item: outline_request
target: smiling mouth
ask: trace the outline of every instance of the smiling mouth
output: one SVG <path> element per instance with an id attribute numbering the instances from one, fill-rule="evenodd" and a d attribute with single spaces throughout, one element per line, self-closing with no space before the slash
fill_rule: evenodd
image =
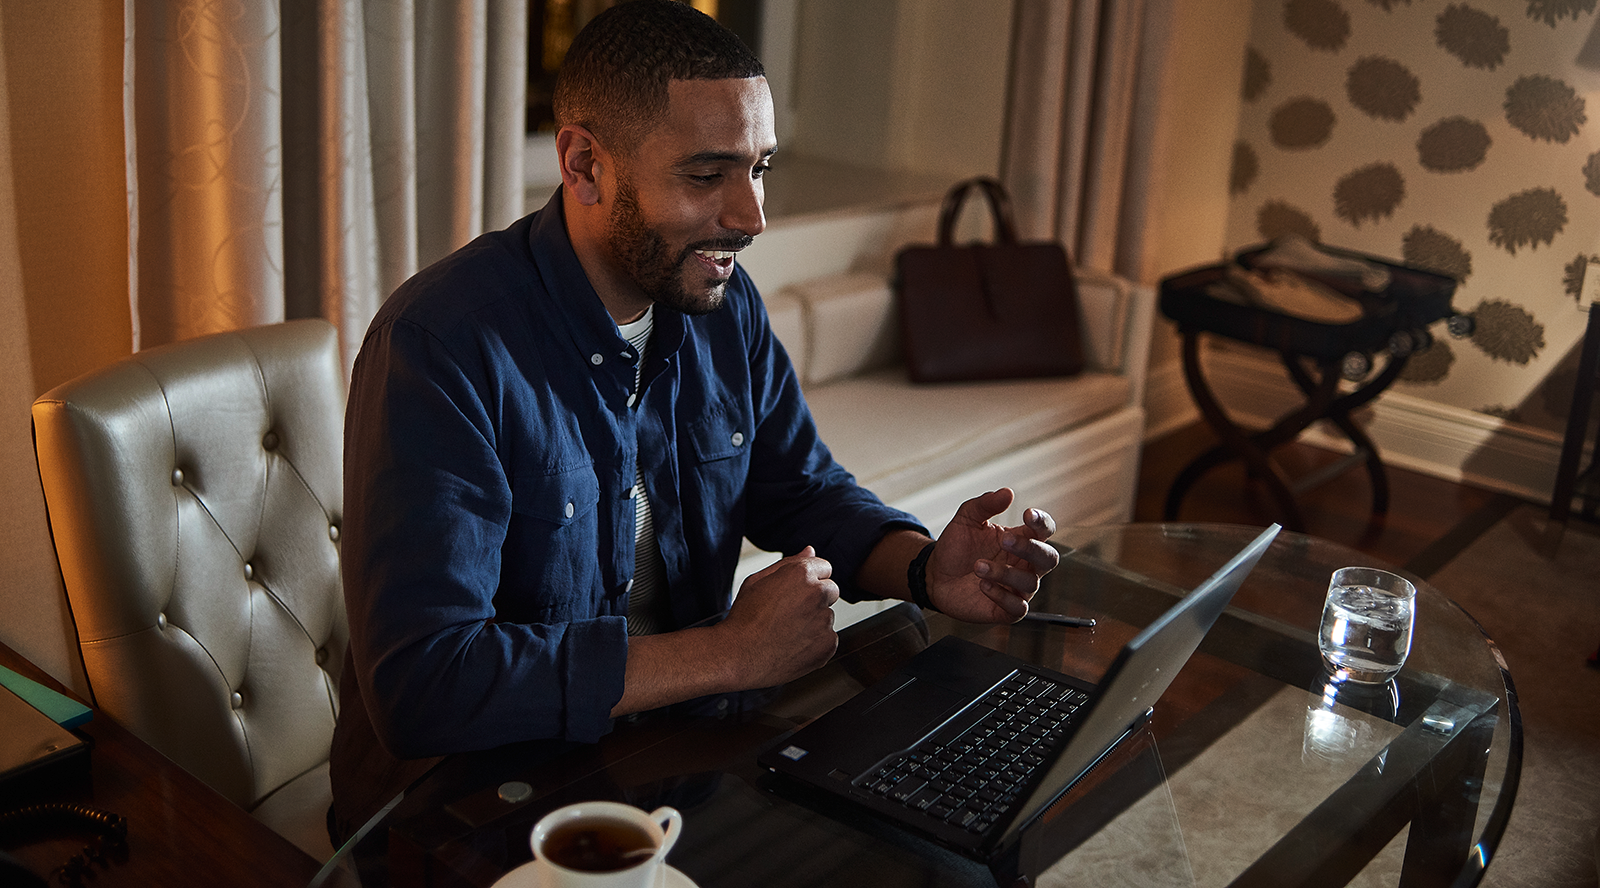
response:
<path id="1" fill-rule="evenodd" d="M 708 250 L 696 249 L 691 252 L 712 274 L 715 278 L 720 280 L 731 277 L 734 261 L 738 251 L 720 250 Z"/>

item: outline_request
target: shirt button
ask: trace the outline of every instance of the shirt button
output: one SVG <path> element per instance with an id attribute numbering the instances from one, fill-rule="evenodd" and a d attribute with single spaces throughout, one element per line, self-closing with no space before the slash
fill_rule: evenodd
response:
<path id="1" fill-rule="evenodd" d="M 591 355 L 589 359 L 592 365 L 598 366 L 602 364 L 604 360 L 603 355 L 596 353 Z"/>
<path id="2" fill-rule="evenodd" d="M 630 394 L 627 399 L 626 406 L 632 408 L 637 402 L 637 394 Z"/>
<path id="3" fill-rule="evenodd" d="M 575 513 L 575 504 L 571 502 L 568 502 L 565 507 L 565 517 L 572 518 Z"/>
<path id="4" fill-rule="evenodd" d="M 732 444 L 737 447 L 742 445 L 744 441 L 744 435 L 740 432 L 734 432 L 730 439 Z"/>

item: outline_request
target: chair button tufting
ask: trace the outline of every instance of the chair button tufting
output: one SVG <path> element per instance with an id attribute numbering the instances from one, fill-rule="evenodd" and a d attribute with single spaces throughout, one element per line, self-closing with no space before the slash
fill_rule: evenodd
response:
<path id="1" fill-rule="evenodd" d="M 254 573 L 254 569 L 252 563 L 246 562 L 244 566 L 244 575 L 245 579 L 249 580 L 253 579 Z"/>
<path id="2" fill-rule="evenodd" d="M 174 486 L 182 486 L 184 482 L 185 478 L 183 471 L 178 468 L 174 468 L 171 473 L 171 484 Z"/>
<path id="3" fill-rule="evenodd" d="M 266 450 L 273 450 L 279 445 L 278 436 L 272 432 L 268 432 L 264 437 L 262 441 L 262 447 Z"/>
<path id="4" fill-rule="evenodd" d="M 325 665 L 329 659 L 329 654 L 326 648 L 318 648 L 315 653 L 315 662 L 320 666 Z"/>
<path id="5" fill-rule="evenodd" d="M 158 629 L 164 631 L 168 625 L 168 619 L 166 613 L 159 613 L 156 621 Z"/>
<path id="6" fill-rule="evenodd" d="M 333 524 L 329 526 L 329 531 L 328 531 L 330 540 L 334 541 L 338 541 L 340 534 L 340 530 L 338 524 Z"/>
<path id="7" fill-rule="evenodd" d="M 235 690 L 230 697 L 230 704 L 232 709 L 237 710 L 242 708 L 243 704 L 243 698 L 241 693 Z"/>

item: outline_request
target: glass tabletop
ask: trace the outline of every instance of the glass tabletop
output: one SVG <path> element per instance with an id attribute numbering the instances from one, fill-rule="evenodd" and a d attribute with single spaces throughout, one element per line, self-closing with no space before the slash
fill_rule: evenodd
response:
<path id="1" fill-rule="evenodd" d="M 1316 631 L 1330 572 L 1352 564 L 1387 567 L 1344 546 L 1285 532 L 1278 537 L 1200 648 L 1156 705 L 1154 717 L 1060 800 L 1025 835 L 1017 860 L 1032 884 L 1264 885 L 1425 884 L 1475 884 L 1494 852 L 1513 803 L 1521 761 L 1521 729 L 1513 685 L 1498 651 L 1470 616 L 1420 579 L 1412 653 L 1395 681 L 1379 687 L 1330 684 L 1317 650 Z M 1056 536 L 1064 561 L 1043 585 L 1034 609 L 1095 619 L 1093 629 L 1029 622 L 1008 626 L 972 626 L 905 604 L 860 610 L 868 615 L 840 630 L 840 652 L 827 666 L 783 688 L 711 699 L 624 721 L 598 744 L 528 743 L 446 758 L 326 868 L 318 884 L 488 886 L 530 858 L 527 837 L 538 818 L 564 804 L 591 799 L 623 800 L 648 810 L 669 804 L 684 813 L 684 831 L 668 862 L 697 885 L 995 885 L 990 868 L 896 829 L 848 805 L 804 791 L 756 765 L 756 754 L 887 674 L 938 638 L 951 634 L 1090 681 L 1100 677 L 1126 642 L 1254 538 L 1260 529 L 1218 525 L 1144 524 L 1063 530 Z"/>

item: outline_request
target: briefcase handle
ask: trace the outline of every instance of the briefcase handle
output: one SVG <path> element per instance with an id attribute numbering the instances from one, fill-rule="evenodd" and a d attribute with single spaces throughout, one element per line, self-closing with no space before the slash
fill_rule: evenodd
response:
<path id="1" fill-rule="evenodd" d="M 991 177 L 976 177 L 958 183 L 947 192 L 941 209 L 938 233 L 938 246 L 951 246 L 957 219 L 968 194 L 974 188 L 980 189 L 986 197 L 994 224 L 994 235 L 997 242 L 1007 244 L 1017 243 L 1016 229 L 1010 196 L 1002 184 Z"/>

